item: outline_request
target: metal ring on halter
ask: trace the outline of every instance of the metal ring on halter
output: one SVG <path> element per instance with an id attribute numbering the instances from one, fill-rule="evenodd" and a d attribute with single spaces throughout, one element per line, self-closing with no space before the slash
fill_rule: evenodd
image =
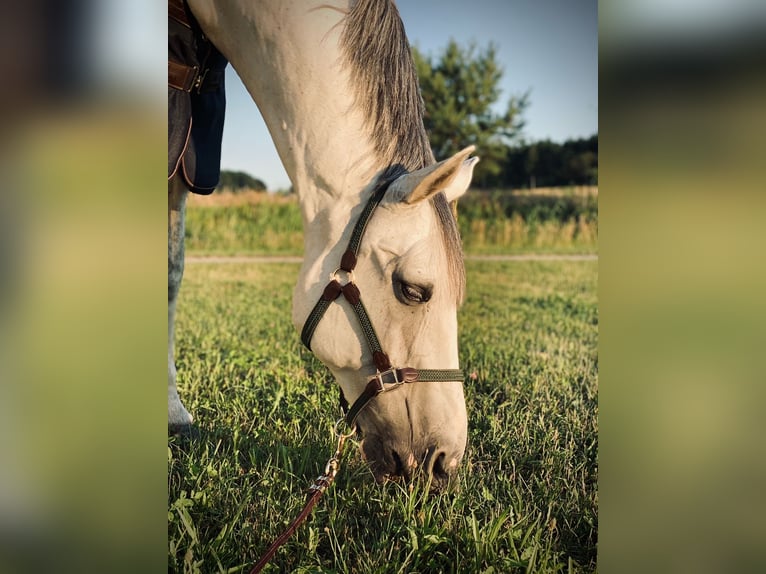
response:
<path id="1" fill-rule="evenodd" d="M 344 439 L 348 438 L 356 434 L 357 431 L 356 424 L 352 425 L 349 434 L 342 434 L 339 429 L 340 429 L 340 425 L 344 424 L 348 425 L 344 416 L 336 421 L 333 431 L 336 437 Z"/>
<path id="2" fill-rule="evenodd" d="M 353 270 L 349 271 L 345 270 L 338 266 L 330 275 L 330 280 L 336 280 L 339 284 L 343 285 L 354 282 L 354 274 Z M 347 275 L 347 279 L 346 283 L 341 283 L 337 273 L 341 271 Z"/>

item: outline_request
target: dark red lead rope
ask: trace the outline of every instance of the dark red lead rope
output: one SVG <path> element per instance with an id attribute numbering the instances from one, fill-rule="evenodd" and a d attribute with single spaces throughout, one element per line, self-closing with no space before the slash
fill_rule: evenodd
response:
<path id="1" fill-rule="evenodd" d="M 309 489 L 307 500 L 301 512 L 286 529 L 271 545 L 250 571 L 250 574 L 258 574 L 274 556 L 277 551 L 292 535 L 310 514 L 321 496 L 331 485 L 338 471 L 346 439 L 356 433 L 356 427 L 351 427 L 350 433 L 344 434 L 339 431 L 339 426 L 345 421 L 341 418 L 336 424 L 333 431 L 338 440 L 336 451 L 334 455 L 327 463 L 323 474 L 319 476 Z"/>

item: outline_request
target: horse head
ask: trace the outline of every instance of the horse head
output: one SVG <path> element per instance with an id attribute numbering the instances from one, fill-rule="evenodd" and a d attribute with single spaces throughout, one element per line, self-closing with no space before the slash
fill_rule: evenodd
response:
<path id="1" fill-rule="evenodd" d="M 339 243 L 316 258 L 319 265 L 307 264 L 306 269 L 336 269 L 329 274 L 336 291 L 328 297 L 323 280 L 306 277 L 298 283 L 294 299 L 294 322 L 305 334 L 307 324 L 312 330 L 306 343 L 335 376 L 349 405 L 363 400 L 371 387 L 377 393 L 368 397 L 354 422 L 362 438 L 361 450 L 378 480 L 394 476 L 410 477 L 415 469 L 422 468 L 433 477 L 435 484 L 442 485 L 457 468 L 465 450 L 467 435 L 467 416 L 458 359 L 457 310 L 463 296 L 465 278 L 461 252 L 448 202 L 454 201 L 466 192 L 477 157 L 469 157 L 473 146 L 444 161 L 378 184 L 379 202 L 373 210 L 365 209 L 355 220 L 351 219 Z M 354 263 L 339 272 L 335 261 L 348 258 L 347 240 L 355 246 Z M 350 284 L 356 287 L 352 297 L 339 297 L 339 287 Z M 315 299 L 333 304 L 318 304 L 322 314 L 316 315 Z M 359 316 L 357 299 L 362 302 L 364 318 Z M 383 372 L 390 372 L 389 379 L 381 378 L 375 380 Z M 381 365 L 380 352 L 386 357 Z"/>

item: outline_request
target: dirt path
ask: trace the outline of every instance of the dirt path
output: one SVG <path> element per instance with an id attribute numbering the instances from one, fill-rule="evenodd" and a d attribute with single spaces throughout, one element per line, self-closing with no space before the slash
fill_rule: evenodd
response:
<path id="1" fill-rule="evenodd" d="M 509 261 L 598 261 L 598 254 L 529 254 L 501 255 L 466 255 L 466 261 L 496 261 L 500 262 Z M 186 263 L 228 264 L 251 263 L 302 263 L 302 257 L 298 256 L 237 256 L 190 256 L 186 257 Z"/>

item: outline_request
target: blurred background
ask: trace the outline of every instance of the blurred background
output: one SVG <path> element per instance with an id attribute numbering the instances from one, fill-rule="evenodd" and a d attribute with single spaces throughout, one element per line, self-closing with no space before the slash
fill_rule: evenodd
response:
<path id="1" fill-rule="evenodd" d="M 582 212 L 568 211 L 576 222 L 597 214 L 597 237 L 582 249 L 600 254 L 600 518 L 599 569 L 603 571 L 764 571 L 762 515 L 766 474 L 763 441 L 764 370 L 759 357 L 765 338 L 764 195 L 766 15 L 762 3 L 748 0 L 639 2 L 620 0 L 599 4 L 599 123 L 595 166 L 579 159 L 589 180 L 550 184 L 557 187 L 599 186 L 597 211 L 586 198 Z M 0 10 L 0 174 L 0 464 L 0 572 L 61 571 L 159 571 L 166 567 L 165 298 L 164 212 L 165 110 L 165 6 L 148 0 L 50 1 L 4 2 Z M 485 250 L 496 241 L 515 241 L 514 214 L 527 226 L 524 249 L 538 241 L 523 197 L 553 175 L 554 167 L 529 171 L 516 183 L 520 169 L 505 169 L 512 149 L 525 169 L 539 166 L 540 143 L 550 138 L 551 166 L 566 165 L 566 140 L 589 139 L 591 132 L 525 134 L 538 93 L 524 82 L 505 92 L 490 112 L 509 131 L 485 140 L 489 149 L 500 140 L 507 151 L 479 181 L 486 189 L 471 221 L 485 221 Z M 473 49 L 464 41 L 419 49 L 421 77 L 453 58 L 480 61 L 493 55 L 481 36 Z M 528 2 L 473 2 L 476 14 L 522 14 Z M 509 187 L 518 191 L 510 204 L 492 192 Z M 512 223 L 490 231 L 501 216 Z M 593 12 L 590 1 L 570 5 Z M 560 3 L 536 2 L 554 12 Z M 559 228 L 544 236 L 560 241 Z"/>
<path id="2" fill-rule="evenodd" d="M 76 0 L 64 2 L 34 0 L 0 3 L 0 172 L 3 176 L 0 197 L 0 572 L 138 572 L 161 571 L 165 566 L 165 424 L 164 359 L 166 342 L 164 181 L 166 9 L 162 3 Z"/>
<path id="3" fill-rule="evenodd" d="M 679 1 L 600 3 L 599 34 L 601 156 L 600 183 L 600 396 L 599 565 L 601 571 L 730 572 L 762 571 L 766 565 L 761 547 L 766 467 L 761 410 L 766 391 L 759 355 L 766 335 L 763 296 L 766 279 L 763 224 L 766 135 L 765 83 L 766 4 L 747 0 L 690 2 Z"/>

